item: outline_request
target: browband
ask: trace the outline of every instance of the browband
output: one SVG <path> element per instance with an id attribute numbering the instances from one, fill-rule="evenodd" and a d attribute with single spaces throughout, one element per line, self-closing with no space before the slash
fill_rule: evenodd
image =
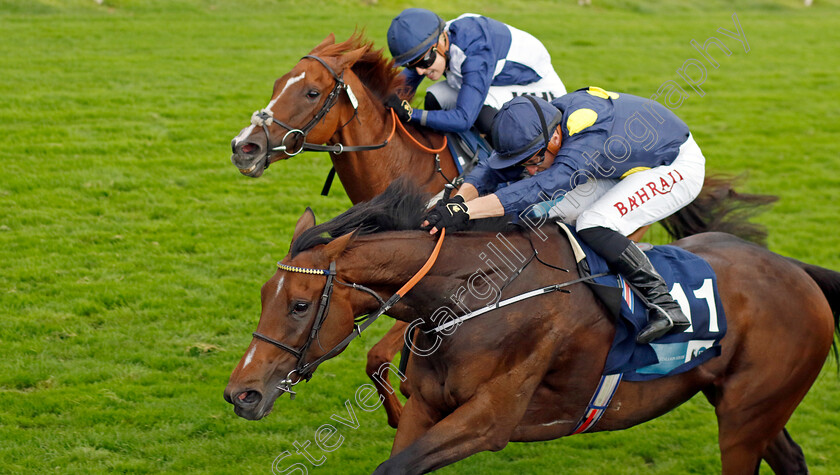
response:
<path id="1" fill-rule="evenodd" d="M 305 268 L 287 265 L 282 263 L 278 262 L 277 267 L 282 270 L 306 274 L 325 275 L 336 275 L 336 272 L 332 270 L 321 269 L 317 269 Z"/>

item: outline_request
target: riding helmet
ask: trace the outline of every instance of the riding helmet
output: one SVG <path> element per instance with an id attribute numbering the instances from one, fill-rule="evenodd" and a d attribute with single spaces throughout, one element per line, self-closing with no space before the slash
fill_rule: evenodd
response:
<path id="1" fill-rule="evenodd" d="M 491 129 L 494 152 L 488 159 L 488 163 L 492 169 L 501 169 L 516 165 L 526 160 L 548 145 L 550 138 L 558 124 L 562 121 L 562 112 L 550 103 L 542 99 L 527 95 L 516 97 L 502 106 L 493 121 Z"/>
<path id="2" fill-rule="evenodd" d="M 416 60 L 433 46 L 437 41 L 445 26 L 444 20 L 432 11 L 420 8 L 409 8 L 404 10 L 396 17 L 392 21 L 387 33 L 387 39 L 390 52 L 397 66 L 403 66 Z"/>

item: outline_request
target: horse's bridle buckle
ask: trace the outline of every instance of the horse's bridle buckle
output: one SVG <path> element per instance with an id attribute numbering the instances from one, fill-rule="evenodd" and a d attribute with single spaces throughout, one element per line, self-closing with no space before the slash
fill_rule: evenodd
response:
<path id="1" fill-rule="evenodd" d="M 281 380 L 276 388 L 281 391 L 281 396 L 283 392 L 284 393 L 290 393 L 290 400 L 295 400 L 296 392 L 292 390 L 292 387 L 299 383 L 302 379 L 301 377 L 296 381 L 292 381 L 291 375 L 297 371 L 297 369 L 292 369 L 287 375 L 285 379 Z"/>

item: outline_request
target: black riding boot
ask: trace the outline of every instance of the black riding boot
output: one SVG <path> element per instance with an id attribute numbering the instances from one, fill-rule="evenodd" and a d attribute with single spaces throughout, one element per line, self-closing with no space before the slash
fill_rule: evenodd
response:
<path id="1" fill-rule="evenodd" d="M 649 308 L 647 326 L 635 337 L 638 343 L 645 344 L 670 332 L 678 333 L 688 328 L 690 323 L 668 291 L 666 283 L 653 267 L 646 255 L 631 241 L 623 235 L 611 229 L 602 226 L 579 230 L 579 237 L 605 259 L 612 269 L 619 272 L 642 296 Z"/>
<path id="2" fill-rule="evenodd" d="M 645 254 L 632 242 L 618 258 L 615 266 L 617 271 L 642 294 L 649 306 L 647 326 L 640 331 L 636 338 L 637 343 L 646 344 L 669 333 L 678 333 L 687 329 L 691 324 L 682 311 L 678 303 L 672 298 L 662 277 L 658 274 Z"/>

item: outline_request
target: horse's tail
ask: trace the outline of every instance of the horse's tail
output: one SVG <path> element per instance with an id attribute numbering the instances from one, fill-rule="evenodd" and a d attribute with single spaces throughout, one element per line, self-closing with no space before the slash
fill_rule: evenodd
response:
<path id="1" fill-rule="evenodd" d="M 817 284 L 825 296 L 831 308 L 834 318 L 835 330 L 835 334 L 840 335 L 840 273 L 832 270 L 809 264 L 791 258 L 787 258 L 791 261 L 804 270 Z M 840 362 L 836 340 L 833 344 L 833 351 L 835 358 Z"/>
<path id="2" fill-rule="evenodd" d="M 767 232 L 763 225 L 749 222 L 750 218 L 766 210 L 767 206 L 778 200 L 778 196 L 770 195 L 737 193 L 732 186 L 742 179 L 743 175 L 735 177 L 723 175 L 706 176 L 701 193 L 694 201 L 674 214 L 660 222 L 673 239 L 679 239 L 695 234 L 714 231 L 730 233 L 744 239 L 766 247 Z"/>

